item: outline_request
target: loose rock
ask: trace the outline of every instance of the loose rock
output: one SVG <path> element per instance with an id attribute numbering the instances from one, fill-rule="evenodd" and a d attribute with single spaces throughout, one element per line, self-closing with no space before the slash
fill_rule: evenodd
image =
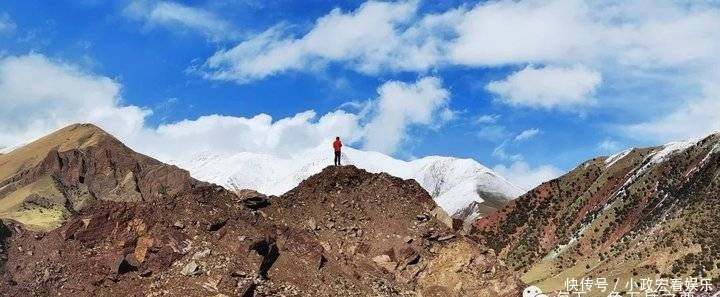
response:
<path id="1" fill-rule="evenodd" d="M 181 272 L 182 275 L 189 276 L 193 276 L 198 275 L 202 273 L 198 264 L 194 261 L 190 261 L 189 263 L 184 266 Z"/>

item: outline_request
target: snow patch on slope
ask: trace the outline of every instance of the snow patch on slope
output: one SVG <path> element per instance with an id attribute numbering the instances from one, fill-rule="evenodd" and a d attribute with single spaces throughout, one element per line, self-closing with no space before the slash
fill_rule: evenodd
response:
<path id="1" fill-rule="evenodd" d="M 659 151 L 656 151 L 653 155 L 650 163 L 654 164 L 659 163 L 666 159 L 668 157 L 677 153 L 682 152 L 696 144 L 701 139 L 692 139 L 690 140 L 674 142 L 671 142 L 662 146 Z"/>
<path id="2" fill-rule="evenodd" d="M 409 161 L 398 160 L 381 153 L 362 151 L 347 147 L 343 151 L 342 160 L 344 165 L 353 165 L 374 173 L 384 172 L 406 179 L 415 179 L 436 201 L 445 211 L 452 214 L 475 201 L 482 202 L 478 190 L 497 194 L 511 199 L 523 194 L 524 190 L 506 180 L 490 169 L 471 159 L 462 159 L 449 157 L 431 156 Z M 206 152 L 197 154 L 186 160 L 171 160 L 170 163 L 186 169 L 197 179 L 219 184 L 231 190 L 252 189 L 271 195 L 280 195 L 295 187 L 303 180 L 319 172 L 327 166 L 332 164 L 332 150 L 324 145 L 319 147 L 294 154 L 286 158 L 265 154 L 244 152 L 231 155 L 222 155 Z"/>
<path id="3" fill-rule="evenodd" d="M 702 139 L 697 138 L 683 141 L 671 142 L 654 149 L 652 153 L 647 156 L 643 162 L 643 166 L 634 170 L 629 173 L 630 176 L 623 185 L 624 188 L 633 182 L 655 164 L 657 164 L 665 160 L 671 156 L 682 152 L 696 144 Z"/>
<path id="4" fill-rule="evenodd" d="M 612 155 L 610 156 L 605 160 L 606 168 L 610 167 L 618 161 L 622 159 L 628 155 L 633 149 L 627 149 L 625 150 L 620 152 Z"/>

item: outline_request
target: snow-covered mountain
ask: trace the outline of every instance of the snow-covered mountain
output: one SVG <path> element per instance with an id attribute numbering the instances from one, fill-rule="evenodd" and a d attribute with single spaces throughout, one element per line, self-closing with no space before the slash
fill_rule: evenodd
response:
<path id="1" fill-rule="evenodd" d="M 423 188 L 427 190 L 440 206 L 450 214 L 458 212 L 474 202 L 484 202 L 480 193 L 491 194 L 511 199 L 523 194 L 524 190 L 506 180 L 490 169 L 471 159 L 463 159 L 448 157 L 432 156 L 410 161 L 399 160 L 377 152 L 361 151 L 346 146 L 343 150 L 342 162 L 346 165 L 353 165 L 371 172 L 384 172 L 406 179 L 415 179 Z M 198 179 L 218 184 L 232 190 L 253 189 L 266 194 L 279 195 L 293 188 L 306 178 L 321 171 L 325 167 L 332 164 L 332 151 L 326 144 L 285 158 L 266 154 L 243 152 L 232 155 L 224 155 L 207 152 L 193 155 L 190 159 L 169 161 L 178 166 L 189 170 L 192 176 Z"/>

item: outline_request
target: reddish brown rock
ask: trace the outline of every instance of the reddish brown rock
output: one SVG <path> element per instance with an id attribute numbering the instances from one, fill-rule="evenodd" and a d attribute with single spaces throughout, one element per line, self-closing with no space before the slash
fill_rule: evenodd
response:
<path id="1" fill-rule="evenodd" d="M 87 126 L 73 126 L 32 146 L 32 152 L 45 151 L 35 164 L 32 158 L 26 160 L 27 170 L 0 182 L 13 189 L 35 178 L 57 180 L 57 190 L 67 195 L 69 221 L 60 228 L 43 232 L 22 230 L 5 239 L 7 260 L 0 274 L 0 286 L 6 296 L 133 296 L 156 295 L 185 296 L 223 295 L 232 296 L 397 296 L 400 292 L 413 291 L 427 295 L 436 280 L 459 279 L 464 285 L 451 287 L 449 292 L 458 295 L 485 286 L 494 287 L 492 281 L 517 285 L 512 275 L 491 257 L 483 257 L 479 248 L 450 249 L 449 245 L 472 244 L 464 240 L 430 241 L 422 237 L 432 231 L 439 236 L 460 235 L 435 218 L 428 215 L 418 222 L 416 215 L 429 213 L 437 207 L 429 195 L 414 181 L 401 179 L 385 174 L 372 174 L 352 166 L 327 168 L 282 196 L 269 198 L 272 203 L 256 210 L 249 207 L 235 194 L 217 186 L 197 183 L 183 171 L 136 154 L 106 135 Z M 395 246 L 392 255 L 404 268 L 389 273 L 373 261 L 374 257 Z M 443 264 L 454 258 L 473 259 L 473 265 L 457 273 L 455 266 Z M 192 262 L 191 276 L 201 271 L 201 276 L 191 277 L 183 275 L 183 269 Z M 498 266 L 495 273 L 483 274 L 485 267 Z M 309 217 L 315 221 L 314 228 L 307 228 Z M 467 273 L 477 267 L 478 274 Z M 417 239 L 406 243 L 403 238 Z M 389 263 L 397 263 L 385 255 Z"/>

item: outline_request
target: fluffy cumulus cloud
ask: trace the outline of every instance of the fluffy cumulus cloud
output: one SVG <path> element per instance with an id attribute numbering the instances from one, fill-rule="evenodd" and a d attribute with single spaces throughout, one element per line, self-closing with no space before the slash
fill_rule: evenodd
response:
<path id="1" fill-rule="evenodd" d="M 363 4 L 355 11 L 347 12 L 337 9 L 318 19 L 312 29 L 301 37 L 295 38 L 281 25 L 276 26 L 229 49 L 219 51 L 207 60 L 204 66 L 204 74 L 208 79 L 231 80 L 242 83 L 293 70 L 298 71 L 313 69 L 328 63 L 341 62 L 360 72 L 372 74 L 382 70 L 422 70 L 436 64 L 445 41 L 440 36 L 448 23 L 453 20 L 452 12 L 441 15 L 431 15 L 416 23 L 418 1 L 380 2 L 370 1 Z"/>
<path id="2" fill-rule="evenodd" d="M 193 120 L 185 120 L 174 123 L 162 125 L 155 129 L 146 129 L 135 146 L 153 155 L 166 160 L 177 158 L 182 159 L 183 155 L 192 154 L 201 151 L 208 151 L 220 154 L 243 152 L 263 153 L 278 156 L 287 156 L 322 144 L 333 136 L 338 135 L 350 143 L 358 141 L 362 135 L 362 130 L 359 124 L 358 115 L 341 111 L 335 111 L 319 116 L 313 111 L 305 111 L 290 117 L 274 120 L 268 114 L 260 114 L 250 118 L 215 115 L 203 116 Z M 187 143 L 193 143 L 193 151 L 187 151 Z"/>
<path id="3" fill-rule="evenodd" d="M 419 126 L 435 127 L 447 120 L 449 93 L 438 78 L 431 77 L 423 78 L 414 83 L 386 82 L 378 88 L 378 96 L 356 112 L 338 110 L 319 115 L 314 111 L 306 111 L 287 118 L 275 119 L 266 114 L 247 117 L 212 115 L 161 125 L 156 128 L 147 127 L 145 121 L 151 110 L 122 103 L 120 82 L 104 76 L 90 73 L 74 65 L 49 59 L 39 53 L 20 56 L 8 56 L 0 59 L 0 101 L 4 107 L 0 111 L 0 148 L 30 141 L 61 127 L 78 122 L 95 123 L 139 151 L 168 161 L 201 151 L 228 153 L 243 151 L 285 156 L 304 149 L 313 148 L 326 142 L 334 136 L 340 136 L 350 143 L 364 143 L 366 148 L 392 154 L 399 148 L 408 133 L 408 127 Z M 193 151 L 187 150 L 187 143 L 193 143 Z"/>
<path id="4" fill-rule="evenodd" d="M 162 26 L 175 29 L 187 29 L 199 32 L 214 41 L 229 40 L 237 39 L 238 35 L 237 31 L 231 23 L 224 20 L 215 14 L 204 9 L 192 7 L 169 1 L 157 1 L 135 0 L 128 3 L 124 10 L 124 14 L 129 17 L 144 22 L 148 27 L 158 26 Z"/>
<path id="5" fill-rule="evenodd" d="M 449 54 L 453 62 L 458 64 L 480 66 L 528 63 L 545 63 L 568 59 L 568 55 L 576 56 L 593 44 L 592 35 L 585 35 L 595 29 L 588 17 L 588 7 L 581 1 L 490 1 L 481 3 L 465 13 L 456 28 L 458 35 L 449 49 Z"/>
<path id="6" fill-rule="evenodd" d="M 72 123 L 84 121 L 98 123 L 122 137 L 133 135 L 141 130 L 144 119 L 151 111 L 135 106 L 123 105 L 120 95 L 121 86 L 116 80 L 86 72 L 73 65 L 51 60 L 39 54 L 30 54 L 22 56 L 7 56 L 0 59 L 0 101 L 3 107 L 0 111 L 0 145 L 12 145 L 37 137 L 59 127 Z"/>
<path id="7" fill-rule="evenodd" d="M 422 125 L 427 126 L 442 122 L 447 119 L 447 114 L 452 112 L 447 107 L 450 93 L 442 87 L 442 82 L 438 78 L 428 77 L 419 80 L 413 84 L 398 82 L 387 82 L 378 89 L 379 96 L 374 116 L 366 126 L 364 149 L 390 153 L 395 151 L 405 136 L 407 128 L 412 125 Z"/>
<path id="8" fill-rule="evenodd" d="M 563 171 L 551 165 L 543 165 L 536 167 L 532 167 L 527 163 L 521 160 L 513 162 L 510 166 L 498 165 L 492 169 L 512 182 L 527 190 L 532 189 L 542 183 L 557 177 L 563 173 Z"/>
<path id="9" fill-rule="evenodd" d="M 499 96 L 500 100 L 512 105 L 547 108 L 586 105 L 592 103 L 592 96 L 601 82 L 601 74 L 579 65 L 569 68 L 551 67 L 537 68 L 530 66 L 512 74 L 503 80 L 490 82 L 486 87 L 487 90 Z"/>
<path id="10" fill-rule="evenodd" d="M 605 90 L 631 99 L 639 90 L 621 89 L 631 81 L 646 86 L 662 85 L 670 81 L 688 87 L 683 92 L 694 93 L 704 84 L 718 84 L 720 64 L 715 56 L 720 47 L 720 9 L 714 4 L 702 1 L 680 2 L 667 0 L 645 1 L 522 0 L 518 1 L 482 1 L 473 6 L 463 5 L 443 11 L 428 13 L 419 8 L 418 1 L 381 2 L 368 1 L 351 11 L 336 9 L 317 19 L 311 28 L 302 32 L 293 31 L 291 26 L 281 23 L 240 42 L 236 46 L 218 51 L 197 68 L 206 78 L 244 83 L 291 71 L 316 71 L 331 63 L 369 75 L 387 72 L 410 71 L 423 74 L 441 67 L 456 66 L 475 68 L 509 67 L 517 71 L 486 84 L 486 89 L 497 96 L 500 102 L 515 106 L 527 106 L 548 110 L 553 109 L 602 108 L 604 103 L 600 96 Z M 635 123 L 623 123 L 628 131 L 664 133 L 667 138 L 686 134 L 694 129 L 687 124 L 682 128 L 661 127 L 664 122 L 687 117 L 703 108 L 716 108 L 708 98 L 678 99 L 678 94 L 658 92 L 658 99 L 675 105 L 676 113 L 667 117 L 642 109 L 634 110 L 642 117 L 634 117 Z"/>
<path id="11" fill-rule="evenodd" d="M 445 65 L 456 65 L 481 67 L 513 65 L 523 65 L 528 63 L 566 65 L 582 63 L 602 67 L 606 64 L 615 64 L 659 68 L 699 62 L 712 56 L 717 47 L 715 26 L 720 21 L 717 10 L 698 3 L 682 5 L 669 1 L 616 1 L 592 2 L 577 0 L 556 0 L 546 1 L 526 0 L 522 1 L 496 1 L 480 2 L 475 7 L 462 6 L 439 13 L 420 13 L 418 1 L 378 2 L 369 0 L 353 11 L 333 10 L 318 19 L 310 30 L 296 38 L 281 25 L 273 27 L 262 33 L 243 41 L 233 48 L 219 51 L 207 61 L 208 77 L 213 78 L 243 81 L 257 79 L 291 70 L 304 71 L 312 63 L 342 63 L 360 72 L 373 73 L 380 70 L 403 71 L 422 71 Z"/>

